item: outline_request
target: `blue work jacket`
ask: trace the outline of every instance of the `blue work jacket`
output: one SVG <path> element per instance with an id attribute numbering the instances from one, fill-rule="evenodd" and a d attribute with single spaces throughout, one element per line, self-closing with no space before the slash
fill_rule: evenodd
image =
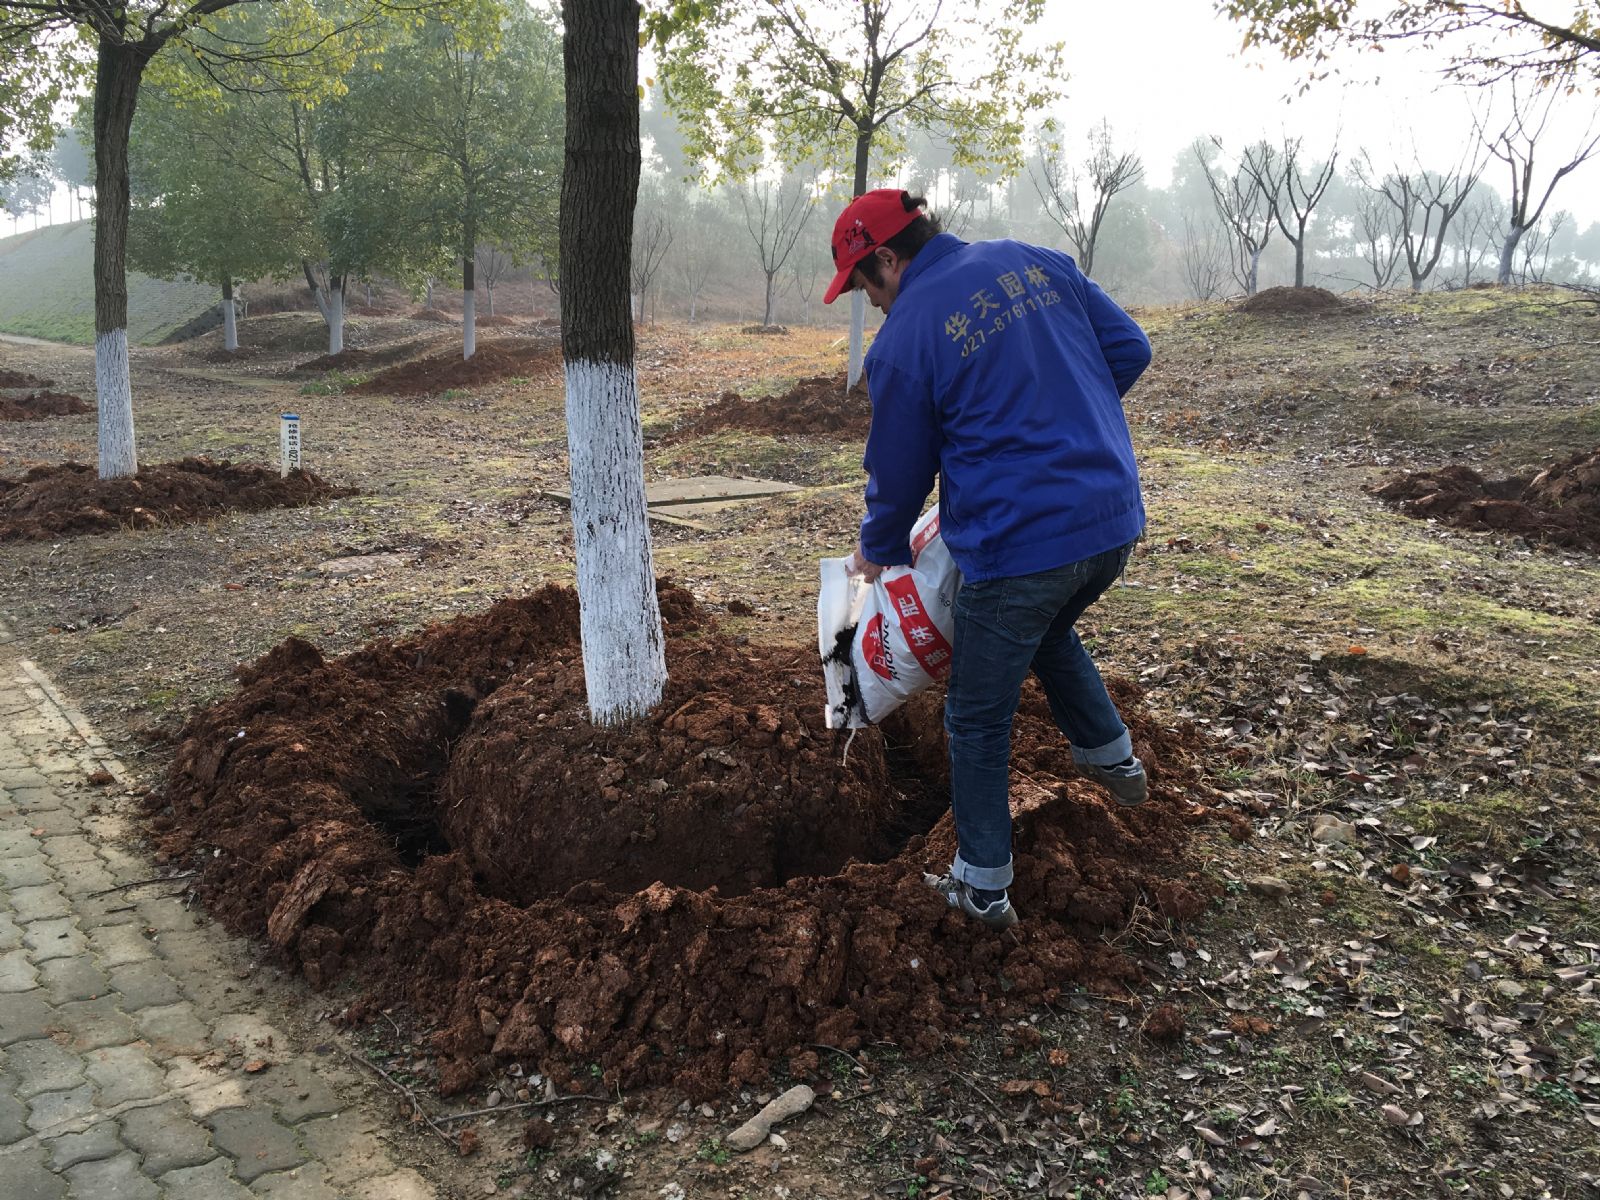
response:
<path id="1" fill-rule="evenodd" d="M 885 565 L 910 564 L 909 533 L 939 477 L 941 533 L 966 581 L 1028 575 L 1076 562 L 1130 542 L 1142 532 L 1145 518 L 1134 454 L 1121 400 L 1152 359 L 1149 343 L 1141 328 L 1060 251 L 1008 240 L 967 243 L 943 233 L 923 247 L 901 274 L 898 295 L 864 362 L 873 413 L 863 464 L 869 476 L 860 538 L 866 560 Z"/>

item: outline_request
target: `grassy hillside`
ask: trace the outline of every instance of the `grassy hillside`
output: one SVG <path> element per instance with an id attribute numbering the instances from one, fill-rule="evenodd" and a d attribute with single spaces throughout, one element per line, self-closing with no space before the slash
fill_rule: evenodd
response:
<path id="1" fill-rule="evenodd" d="M 69 342 L 92 343 L 94 338 L 92 263 L 93 231 L 89 221 L 53 226 L 0 240 L 0 331 Z M 129 339 L 135 343 L 155 343 L 218 301 L 216 289 L 188 282 L 168 282 L 129 272 Z"/>

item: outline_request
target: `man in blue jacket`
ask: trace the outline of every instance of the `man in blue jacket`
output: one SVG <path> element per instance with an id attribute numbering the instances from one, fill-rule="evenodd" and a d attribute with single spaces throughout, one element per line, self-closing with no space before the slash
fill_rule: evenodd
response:
<path id="1" fill-rule="evenodd" d="M 955 606 L 954 653 L 944 714 L 950 752 L 952 805 L 959 850 L 948 875 L 925 877 L 957 909 L 997 930 L 1019 919 L 1006 893 L 1012 879 L 1009 773 L 1011 723 L 1028 670 L 1036 673 L 1080 773 L 1103 784 L 1124 806 L 1145 801 L 1147 781 L 1124 724 L 1073 624 L 1122 572 L 1145 521 L 1136 464 L 1121 399 L 1151 361 L 1149 342 L 1137 324 L 1061 252 L 1008 240 L 965 244 L 920 210 L 925 202 L 897 189 L 880 189 L 853 200 L 835 224 L 832 247 L 837 272 L 823 300 L 859 286 L 886 318 L 864 363 L 873 412 L 864 460 L 869 482 L 854 567 L 872 580 L 887 566 L 912 563 L 909 533 L 938 477 L 941 534 L 964 578 Z"/>

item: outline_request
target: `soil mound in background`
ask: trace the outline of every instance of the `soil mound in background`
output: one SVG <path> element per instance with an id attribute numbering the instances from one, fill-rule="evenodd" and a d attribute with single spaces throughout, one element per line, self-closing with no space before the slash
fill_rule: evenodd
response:
<path id="1" fill-rule="evenodd" d="M 499 382 L 505 379 L 542 373 L 561 366 L 560 341 L 538 338 L 524 340 L 488 342 L 477 345 L 472 359 L 463 359 L 459 347 L 385 369 L 348 392 L 356 394 L 423 395 Z"/>
<path id="2" fill-rule="evenodd" d="M 268 939 L 318 987 L 348 973 L 371 990 L 357 1009 L 404 1000 L 439 1027 L 433 1041 L 443 1092 L 464 1089 L 495 1064 L 515 1058 L 574 1091 L 593 1087 L 592 1068 L 609 1088 L 671 1082 L 699 1096 L 762 1080 L 778 1061 L 800 1076 L 817 1071 L 813 1042 L 849 1049 L 879 1038 L 925 1053 L 971 1014 L 1024 1010 L 1078 984 L 1116 991 L 1138 981 L 1137 966 L 1100 936 L 1144 902 L 1181 921 L 1203 908 L 1202 885 L 1181 864 L 1189 827 L 1208 811 L 1188 804 L 1194 733 L 1163 728 L 1130 704 L 1137 750 L 1152 767 L 1153 802 L 1122 811 L 1072 774 L 1070 753 L 1035 696 L 1017 721 L 1016 899 L 1025 921 L 1002 939 L 954 914 L 921 881 L 922 870 L 947 866 L 955 845 L 943 794 L 918 763 L 942 760 L 936 698 L 905 716 L 892 734 L 863 729 L 844 764 L 844 735 L 823 728 L 822 679 L 813 647 L 754 647 L 725 638 L 682 590 L 661 584 L 671 682 L 657 712 L 625 729 L 599 729 L 587 723 L 575 593 L 553 586 L 399 641 L 382 641 L 333 661 L 293 638 L 241 672 L 238 693 L 194 717 L 184 730 L 165 789 L 150 800 L 163 858 L 197 866 L 201 899 L 234 931 Z"/>
<path id="3" fill-rule="evenodd" d="M 1458 465 L 1430 471 L 1402 474 L 1370 489 L 1373 494 L 1411 516 L 1434 519 L 1461 528 L 1508 532 L 1565 547 L 1600 550 L 1600 448 L 1555 463 L 1531 478 L 1488 480 L 1470 468 Z"/>
<path id="4" fill-rule="evenodd" d="M 78 396 L 44 389 L 16 398 L 0 397 L 0 421 L 19 421 L 92 412 L 94 408 Z"/>
<path id="5" fill-rule="evenodd" d="M 346 369 L 368 365 L 374 360 L 371 351 L 355 348 L 346 348 L 335 354 L 325 354 L 302 363 L 297 364 L 294 371 L 323 372 L 338 369 Z"/>
<path id="6" fill-rule="evenodd" d="M 11 389 L 38 388 L 49 388 L 54 386 L 54 380 L 41 378 L 24 372 L 19 372 L 6 369 L 0 369 L 0 388 Z"/>
<path id="7" fill-rule="evenodd" d="M 35 468 L 16 480 L 0 479 L 0 541 L 28 540 L 193 522 L 231 511 L 255 511 L 279 507 L 299 507 L 354 493 L 354 489 L 336 488 L 310 472 L 296 472 L 285 478 L 264 467 L 188 457 L 178 462 L 143 467 L 136 476 L 101 481 L 91 466 L 74 463 Z"/>
<path id="8" fill-rule="evenodd" d="M 804 434 L 828 433 L 864 440 L 870 427 L 871 407 L 864 376 L 847 394 L 844 373 L 833 376 L 821 376 L 799 380 L 792 389 L 780 395 L 748 400 L 729 390 L 668 436 L 670 441 L 737 429 L 773 434 L 797 433 Z"/>
<path id="9" fill-rule="evenodd" d="M 1257 315 L 1282 315 L 1339 312 L 1356 307 L 1353 303 L 1324 288 L 1316 287 L 1292 287 L 1280 286 L 1263 290 L 1247 298 L 1238 305 L 1238 310 Z"/>

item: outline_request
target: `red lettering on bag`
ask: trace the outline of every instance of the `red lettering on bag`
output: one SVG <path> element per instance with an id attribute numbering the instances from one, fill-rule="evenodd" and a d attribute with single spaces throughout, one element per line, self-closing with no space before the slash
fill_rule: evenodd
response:
<path id="1" fill-rule="evenodd" d="M 940 526 L 940 518 L 936 515 L 913 538 L 911 545 L 914 566 L 917 558 L 930 542 L 939 536 Z"/>
<path id="2" fill-rule="evenodd" d="M 895 678 L 892 656 L 885 645 L 883 631 L 883 613 L 878 613 L 871 618 L 862 634 L 862 653 L 869 667 L 882 678 L 890 680 Z"/>
<path id="3" fill-rule="evenodd" d="M 894 603 L 907 642 L 922 668 L 931 678 L 938 679 L 948 672 L 952 650 L 949 643 L 927 615 L 917 593 L 915 579 L 908 575 L 892 580 L 884 580 L 884 586 Z"/>

